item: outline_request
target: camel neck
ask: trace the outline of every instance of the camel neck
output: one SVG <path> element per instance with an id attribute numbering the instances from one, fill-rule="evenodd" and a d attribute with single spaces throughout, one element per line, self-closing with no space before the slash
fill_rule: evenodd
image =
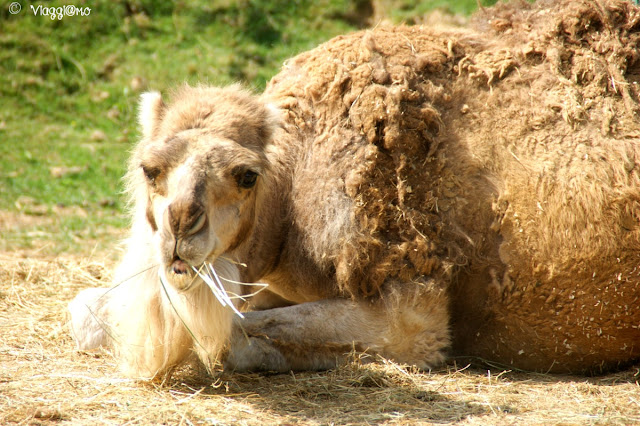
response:
<path id="1" fill-rule="evenodd" d="M 255 219 L 254 225 L 242 244 L 233 252 L 234 257 L 248 266 L 240 271 L 243 280 L 249 282 L 256 281 L 278 268 L 282 252 L 286 247 L 292 222 L 290 215 L 291 211 L 291 196 L 292 176 L 294 172 L 301 147 L 291 143 L 297 139 L 285 130 L 281 129 L 276 133 L 273 144 L 268 147 L 265 152 L 269 161 L 268 175 L 265 175 L 261 191 L 256 200 Z"/>

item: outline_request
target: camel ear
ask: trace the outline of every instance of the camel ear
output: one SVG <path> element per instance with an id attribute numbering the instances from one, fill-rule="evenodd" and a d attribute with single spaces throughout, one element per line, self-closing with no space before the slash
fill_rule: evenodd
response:
<path id="1" fill-rule="evenodd" d="M 265 135 L 264 135 L 267 140 L 270 140 L 276 130 L 283 127 L 282 112 L 276 105 L 267 102 L 265 104 L 266 110 L 264 130 Z"/>
<path id="2" fill-rule="evenodd" d="M 141 95 L 139 103 L 139 113 L 138 118 L 142 131 L 143 137 L 146 139 L 152 138 L 158 129 L 161 120 L 164 114 L 165 109 L 165 105 L 159 92 L 153 91 L 144 93 Z"/>

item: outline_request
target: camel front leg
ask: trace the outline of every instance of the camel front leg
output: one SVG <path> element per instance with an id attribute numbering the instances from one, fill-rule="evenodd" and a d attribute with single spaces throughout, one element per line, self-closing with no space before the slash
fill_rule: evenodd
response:
<path id="1" fill-rule="evenodd" d="M 233 330 L 230 352 L 225 362 L 225 369 L 231 371 L 268 371 L 285 372 L 291 370 L 319 370 L 332 368 L 344 361 L 353 350 L 380 355 L 400 363 L 405 363 L 428 369 L 442 362 L 450 343 L 446 294 L 441 291 L 416 291 L 410 296 L 389 293 L 377 301 L 358 301 L 336 298 L 255 312 L 247 312 L 244 319 L 238 319 Z"/>
<path id="2" fill-rule="evenodd" d="M 90 350 L 95 349 L 101 346 L 108 346 L 109 342 L 109 337 L 106 323 L 108 315 L 109 288 L 90 288 L 82 291 L 68 304 L 68 308 L 70 315 L 70 328 L 78 350 Z"/>

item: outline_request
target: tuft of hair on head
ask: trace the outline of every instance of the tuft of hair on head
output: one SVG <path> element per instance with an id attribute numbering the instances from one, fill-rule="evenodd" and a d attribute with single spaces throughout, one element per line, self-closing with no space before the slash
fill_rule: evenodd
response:
<path id="1" fill-rule="evenodd" d="M 268 137 L 271 137 L 275 129 L 281 128 L 283 127 L 282 110 L 274 104 L 267 101 L 264 105 L 267 113 L 265 118 L 265 122 L 267 126 L 270 130 Z"/>
<path id="2" fill-rule="evenodd" d="M 160 93 L 156 91 L 144 92 L 140 97 L 138 120 L 142 130 L 143 138 L 148 139 L 152 138 L 158 129 L 159 124 L 164 114 L 166 106 Z"/>

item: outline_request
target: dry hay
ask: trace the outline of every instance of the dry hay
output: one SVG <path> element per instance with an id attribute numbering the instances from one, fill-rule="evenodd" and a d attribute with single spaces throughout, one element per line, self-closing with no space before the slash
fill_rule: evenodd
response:
<path id="1" fill-rule="evenodd" d="M 79 424 L 99 423 L 244 424 L 285 423 L 396 423 L 419 422 L 473 424 L 640 424 L 640 365 L 616 374 L 594 378 L 556 376 L 464 367 L 454 363 L 429 373 L 419 372 L 388 362 L 363 365 L 357 359 L 341 368 L 327 372 L 272 375 L 251 374 L 212 378 L 205 375 L 197 365 L 187 366 L 164 385 L 139 383 L 119 377 L 114 359 L 106 352 L 76 352 L 67 327 L 66 305 L 81 289 L 108 284 L 112 265 L 92 258 L 70 257 L 30 259 L 14 253 L 0 254 L 0 423 L 41 424 L 60 422 Z M 604 134 L 620 124 L 613 121 L 601 129 Z M 484 78 L 479 68 L 478 80 Z M 542 119 L 540 126 L 549 124 Z"/>
<path id="2" fill-rule="evenodd" d="M 19 251 L 23 255 L 29 257 L 39 257 L 44 253 L 59 252 L 71 249 L 78 253 L 90 253 L 99 250 L 112 249 L 116 242 L 122 239 L 126 235 L 123 229 L 101 223 L 103 217 L 114 214 L 114 211 L 97 209 L 89 211 L 80 206 L 54 206 L 50 208 L 27 197 L 20 197 L 32 201 L 24 202 L 17 204 L 19 211 L 0 211 L 0 251 Z M 87 224 L 85 228 L 76 232 L 67 232 L 65 242 L 59 243 L 65 239 L 62 235 L 64 226 L 61 222 L 67 218 L 87 219 L 90 214 L 99 226 Z M 111 259 L 117 259 L 120 253 L 112 251 L 106 255 Z"/>
<path id="3" fill-rule="evenodd" d="M 163 385 L 138 383 L 118 376 L 114 359 L 106 352 L 77 352 L 67 328 L 66 304 L 80 289 L 108 284 L 111 266 L 95 258 L 67 257 L 33 260 L 6 253 L 0 256 L 0 424 L 101 423 L 243 424 L 286 423 L 395 423 L 418 422 L 471 424 L 555 423 L 570 424 L 600 423 L 623 424 L 640 423 L 640 369 L 636 367 L 617 374 L 596 378 L 565 377 L 465 368 L 453 364 L 431 373 L 418 372 L 389 362 L 363 365 L 358 358 L 340 369 L 326 372 L 273 375 L 252 374 L 213 378 L 205 375 L 197 365 L 188 366 Z"/>

